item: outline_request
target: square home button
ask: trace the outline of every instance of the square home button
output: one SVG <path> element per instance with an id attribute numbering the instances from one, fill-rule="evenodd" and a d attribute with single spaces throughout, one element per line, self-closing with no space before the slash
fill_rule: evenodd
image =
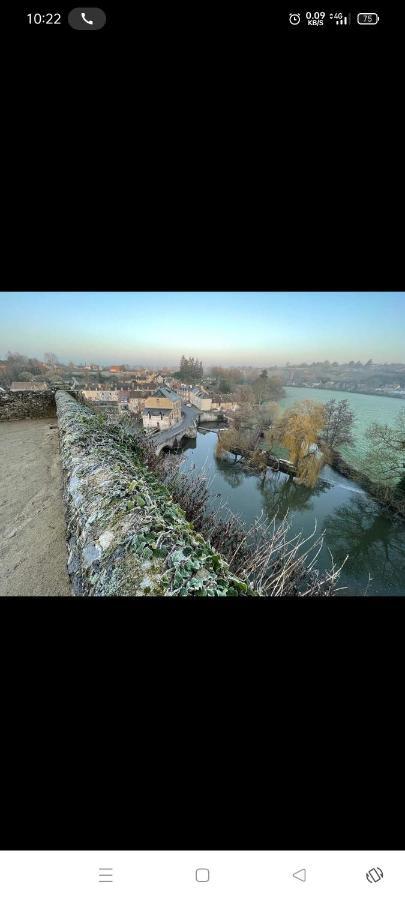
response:
<path id="1" fill-rule="evenodd" d="M 199 882 L 208 882 L 209 880 L 209 870 L 206 868 L 198 868 L 196 871 L 196 880 Z"/>

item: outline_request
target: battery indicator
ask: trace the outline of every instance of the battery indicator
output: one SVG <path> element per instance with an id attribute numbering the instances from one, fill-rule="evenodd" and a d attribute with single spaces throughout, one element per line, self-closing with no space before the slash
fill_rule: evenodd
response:
<path id="1" fill-rule="evenodd" d="M 379 22 L 379 17 L 377 13 L 359 13 L 357 16 L 357 21 L 359 25 L 375 25 Z"/>

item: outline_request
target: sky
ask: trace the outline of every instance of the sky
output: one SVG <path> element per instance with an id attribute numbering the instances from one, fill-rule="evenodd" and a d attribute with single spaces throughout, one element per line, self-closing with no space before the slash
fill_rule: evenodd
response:
<path id="1" fill-rule="evenodd" d="M 42 359 L 45 352 L 54 352 L 63 363 L 138 364 L 148 366 L 170 366 L 178 364 L 182 355 L 198 357 L 206 365 L 243 365 L 264 366 L 325 360 L 341 362 L 372 359 L 376 362 L 405 362 L 405 293 L 251 292 L 180 292 L 176 293 L 98 292 L 13 292 L 0 294 L 0 359 L 10 351 Z"/>

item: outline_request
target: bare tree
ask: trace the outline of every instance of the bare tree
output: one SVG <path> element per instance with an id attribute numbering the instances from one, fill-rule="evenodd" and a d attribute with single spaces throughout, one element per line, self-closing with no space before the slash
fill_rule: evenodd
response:
<path id="1" fill-rule="evenodd" d="M 350 408 L 348 399 L 339 400 L 333 399 L 324 404 L 324 411 L 325 423 L 320 437 L 326 446 L 333 450 L 342 444 L 353 445 L 353 435 L 352 430 L 355 418 L 354 414 Z"/>
<path id="2" fill-rule="evenodd" d="M 374 422 L 367 431 L 367 437 L 371 444 L 371 449 L 366 459 L 366 464 L 373 476 L 380 482 L 392 483 L 405 478 L 405 408 L 402 408 L 396 418 L 394 426 L 382 425 Z"/>
<path id="3" fill-rule="evenodd" d="M 269 377 L 266 370 L 263 370 L 260 376 L 252 383 L 252 387 L 257 403 L 261 404 L 264 402 L 271 400 L 277 400 L 284 396 L 284 390 L 281 381 L 278 377 L 274 376 Z"/>
<path id="4" fill-rule="evenodd" d="M 54 353 L 50 352 L 45 352 L 44 355 L 44 362 L 48 364 L 49 365 L 54 366 L 58 364 L 58 359 L 56 355 Z"/>

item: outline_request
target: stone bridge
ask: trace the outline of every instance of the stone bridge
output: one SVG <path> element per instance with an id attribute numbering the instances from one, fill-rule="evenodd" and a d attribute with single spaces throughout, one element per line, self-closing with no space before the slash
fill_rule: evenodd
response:
<path id="1" fill-rule="evenodd" d="M 156 453 L 158 456 L 163 448 L 173 449 L 179 447 L 183 439 L 189 437 L 195 437 L 197 432 L 197 427 L 199 419 L 199 411 L 195 406 L 189 407 L 182 403 L 182 418 L 180 422 L 171 428 L 163 431 L 154 433 L 151 438 L 156 448 Z"/>

